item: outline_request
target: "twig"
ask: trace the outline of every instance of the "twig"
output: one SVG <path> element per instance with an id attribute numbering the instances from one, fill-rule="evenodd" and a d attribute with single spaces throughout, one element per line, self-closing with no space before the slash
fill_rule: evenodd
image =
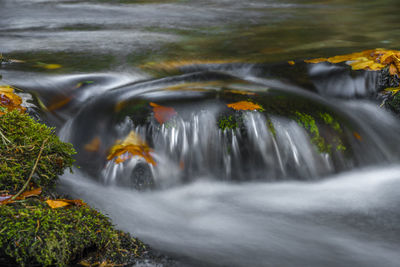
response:
<path id="1" fill-rule="evenodd" d="M 39 153 L 37 157 L 34 165 L 29 177 L 28 178 L 24 185 L 18 193 L 11 198 L 11 200 L 15 200 L 20 194 L 24 192 L 30 181 L 37 167 L 37 165 L 39 161 L 44 148 L 45 144 L 49 138 L 46 138 L 43 142 L 40 149 Z"/>
<path id="2" fill-rule="evenodd" d="M 7 143 L 5 142 L 11 143 L 11 141 L 3 134 L 1 130 L 0 131 L 0 135 L 2 139 L 2 140 L 6 146 Z"/>

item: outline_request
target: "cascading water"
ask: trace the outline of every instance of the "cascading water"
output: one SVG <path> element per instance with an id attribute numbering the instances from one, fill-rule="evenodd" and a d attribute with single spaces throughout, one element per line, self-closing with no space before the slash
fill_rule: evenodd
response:
<path id="1" fill-rule="evenodd" d="M 371 102 L 322 98 L 296 86 L 252 75 L 234 77 L 231 70 L 228 76 L 218 73 L 204 72 L 129 84 L 109 90 L 95 98 L 64 126 L 61 132 L 65 139 L 76 144 L 80 155 L 78 160 L 86 174 L 79 171 L 73 175 L 66 175 L 62 181 L 62 189 L 104 210 L 124 229 L 134 233 L 156 247 L 179 258 L 182 265 L 195 266 L 339 266 L 396 266 L 400 259 L 396 251 L 399 247 L 399 212 L 396 206 L 400 200 L 396 187 L 400 182 L 400 170 L 386 164 L 398 162 L 399 128 L 394 117 Z M 99 151 L 107 151 L 116 139 L 122 139 L 132 131 L 143 137 L 154 150 L 152 154 L 158 165 L 153 166 L 138 156 L 119 164 L 106 160 Z M 155 119 L 149 102 L 175 108 L 177 115 L 167 123 L 161 124 Z M 225 104 L 240 100 L 250 100 L 263 106 L 263 111 L 231 111 Z M 83 148 L 98 136 L 103 146 L 94 155 Z M 364 170 L 332 175 L 356 167 L 368 167 L 372 164 L 381 166 Z M 235 127 L 221 123 L 221 118 L 230 118 Z"/>

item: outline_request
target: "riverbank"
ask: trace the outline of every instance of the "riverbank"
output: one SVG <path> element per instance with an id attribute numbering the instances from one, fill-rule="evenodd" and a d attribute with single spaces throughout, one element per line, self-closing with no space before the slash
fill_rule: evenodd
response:
<path id="1" fill-rule="evenodd" d="M 26 114 L 20 97 L 14 93 L 12 88 L 7 86 L 0 86 L 0 156 L 1 160 L 0 167 L 0 266 L 67 266 L 71 265 L 90 266 L 125 266 L 143 262 L 153 265 L 163 262 L 169 262 L 167 258 L 153 251 L 139 240 L 115 228 L 110 219 L 80 200 L 71 199 L 66 196 L 56 193 L 54 189 L 59 175 L 71 168 L 74 162 L 73 157 L 75 152 L 71 144 L 61 142 L 52 129 L 35 121 Z"/>

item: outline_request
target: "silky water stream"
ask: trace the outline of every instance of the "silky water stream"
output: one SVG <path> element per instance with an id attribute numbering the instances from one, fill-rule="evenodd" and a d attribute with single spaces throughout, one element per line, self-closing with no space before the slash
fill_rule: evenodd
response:
<path id="1" fill-rule="evenodd" d="M 400 134 L 397 118 L 380 107 L 378 103 L 367 99 L 380 76 L 372 72 L 354 72 L 343 66 L 330 75 L 331 68 L 324 64 L 311 65 L 297 63 L 307 79 L 302 88 L 296 80 L 281 80 L 273 73 L 289 67 L 265 64 L 204 64 L 181 68 L 181 74 L 157 79 L 134 75 L 109 74 L 54 76 L 42 76 L 36 82 L 29 78 L 19 81 L 18 87 L 41 95 L 46 105 L 68 92 L 69 102 L 53 111 L 39 115 L 54 124 L 63 120 L 59 134 L 66 141 L 72 142 L 78 151 L 77 164 L 82 167 L 62 177 L 60 189 L 86 201 L 110 215 L 116 224 L 124 230 L 131 232 L 155 248 L 177 258 L 182 266 L 398 266 L 400 242 L 400 194 L 397 188 L 400 184 L 399 152 Z M 146 141 L 153 150 L 154 165 L 137 156 L 118 164 L 106 159 L 108 151 L 118 139 L 123 139 L 133 131 Z M 157 121 L 153 103 L 174 109 L 174 113 L 166 123 Z M 227 105 L 241 101 L 255 103 L 263 108 L 258 110 L 234 110 Z M 97 149 L 90 149 L 90 144 L 97 139 Z M 340 79 L 339 86 L 334 86 L 334 79 Z"/>
<path id="2" fill-rule="evenodd" d="M 0 64 L 2 82 L 23 89 L 27 98 L 32 97 L 31 114 L 57 129 L 57 134 L 75 145 L 78 169 L 61 177 L 59 190 L 82 199 L 112 217 L 114 223 L 158 250 L 178 260 L 177 266 L 267 266 L 276 267 L 315 266 L 400 266 L 400 127 L 396 116 L 382 108 L 375 97 L 381 77 L 377 72 L 353 71 L 344 64 L 305 64 L 302 59 L 337 55 L 380 47 L 397 49 L 400 41 L 398 0 L 371 1 L 253 0 L 244 1 L 230 0 L 120 0 L 0 0 L 0 53 L 14 60 Z M 116 140 L 124 140 L 132 131 L 149 145 L 155 165 L 136 155 L 119 164 L 106 158 Z M 251 102 L 258 110 L 233 110 L 231 103 Z M 157 119 L 156 105 L 165 107 L 166 120 Z"/>

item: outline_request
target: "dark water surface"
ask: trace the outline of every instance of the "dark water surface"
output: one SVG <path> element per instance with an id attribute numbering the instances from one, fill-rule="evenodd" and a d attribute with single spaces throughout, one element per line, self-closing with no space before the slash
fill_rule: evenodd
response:
<path id="1" fill-rule="evenodd" d="M 12 60 L 0 65 L 1 83 L 13 85 L 23 90 L 31 105 L 31 113 L 57 129 L 57 133 L 65 140 L 73 143 L 78 151 L 77 162 L 82 168 L 62 177 L 60 190 L 83 199 L 111 216 L 116 224 L 163 252 L 178 258 L 183 266 L 398 266 L 400 261 L 400 128 L 397 117 L 380 107 L 375 97 L 381 76 L 375 72 L 353 71 L 346 65 L 306 64 L 301 59 L 342 54 L 379 47 L 397 49 L 400 43 L 400 6 L 396 0 L 368 1 L 290 1 L 250 0 L 147 1 L 143 0 L 93 1 L 0 0 L 0 53 Z M 117 139 L 124 139 L 130 131 L 137 132 L 154 150 L 155 167 L 137 156 L 121 164 L 106 161 L 107 152 Z M 172 107 L 178 112 L 172 123 L 161 125 L 156 121 L 150 103 Z M 244 111 L 237 118 L 225 105 L 233 102 L 250 100 L 265 107 L 261 112 Z M 221 130 L 221 117 L 238 119 L 239 128 Z M 94 140 L 99 140 L 99 147 L 95 152 L 87 147 Z M 287 60 L 297 60 L 295 65 L 288 65 Z"/>

